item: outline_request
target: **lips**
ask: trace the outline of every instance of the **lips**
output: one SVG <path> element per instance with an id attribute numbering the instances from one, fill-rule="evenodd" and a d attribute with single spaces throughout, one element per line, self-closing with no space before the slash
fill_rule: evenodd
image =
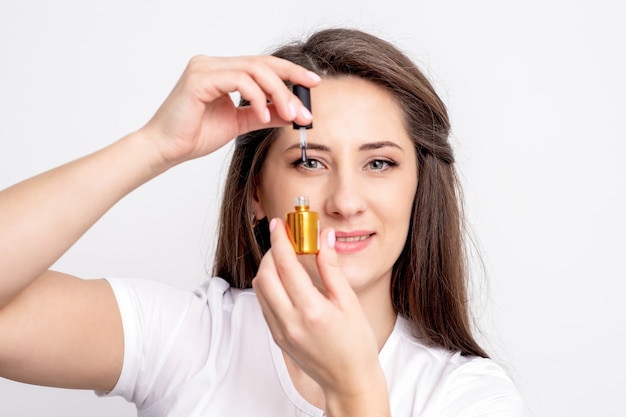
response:
<path id="1" fill-rule="evenodd" d="M 371 243 L 374 233 L 369 231 L 354 231 L 348 232 L 336 231 L 336 235 L 335 250 L 341 254 L 349 254 L 356 253 L 363 250 Z"/>

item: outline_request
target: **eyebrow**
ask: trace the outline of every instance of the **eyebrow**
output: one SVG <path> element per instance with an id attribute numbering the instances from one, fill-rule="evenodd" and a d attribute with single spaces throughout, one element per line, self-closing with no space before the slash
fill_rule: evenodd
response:
<path id="1" fill-rule="evenodd" d="M 378 141 L 376 142 L 371 142 L 363 144 L 359 147 L 359 151 L 375 150 L 386 147 L 393 147 L 404 151 L 404 149 L 393 141 Z M 307 149 L 329 152 L 331 151 L 331 148 L 325 145 L 318 144 L 309 142 L 307 145 Z M 296 143 L 285 149 L 285 152 L 294 149 L 300 149 L 300 143 Z"/>
<path id="2" fill-rule="evenodd" d="M 327 152 L 330 152 L 331 149 L 327 146 L 319 144 L 308 142 L 306 147 L 311 150 L 315 150 Z M 292 145 L 285 149 L 285 153 L 286 152 L 293 149 L 300 149 L 300 144 L 299 142 Z"/>
<path id="3" fill-rule="evenodd" d="M 359 149 L 361 151 L 378 149 L 386 147 L 394 147 L 403 151 L 403 148 L 394 142 L 392 141 L 380 141 L 378 142 L 374 142 L 366 143 L 360 146 Z"/>

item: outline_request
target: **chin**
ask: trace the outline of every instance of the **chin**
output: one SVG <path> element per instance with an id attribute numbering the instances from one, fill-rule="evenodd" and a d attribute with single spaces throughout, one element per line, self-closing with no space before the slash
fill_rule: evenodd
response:
<path id="1" fill-rule="evenodd" d="M 387 289 L 389 287 L 391 272 L 373 275 L 371 269 L 365 268 L 361 265 L 357 266 L 344 268 L 344 273 L 347 280 L 354 291 L 356 292 L 372 286 L 376 287 L 380 284 L 384 284 Z"/>
<path id="2" fill-rule="evenodd" d="M 372 268 L 368 266 L 365 262 L 354 262 L 357 260 L 343 259 L 340 255 L 341 266 L 345 277 L 352 289 L 356 292 L 375 285 L 377 283 L 381 283 L 385 282 L 387 292 L 390 284 L 391 272 L 391 268 L 382 274 L 372 274 Z M 299 260 L 315 285 L 321 289 L 321 280 L 314 256 L 304 255 L 306 256 L 299 256 Z"/>

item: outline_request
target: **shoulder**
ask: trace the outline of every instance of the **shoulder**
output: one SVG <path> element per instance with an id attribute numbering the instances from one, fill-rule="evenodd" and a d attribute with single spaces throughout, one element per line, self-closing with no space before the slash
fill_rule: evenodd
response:
<path id="1" fill-rule="evenodd" d="M 262 321 L 262 315 L 256 313 L 257 300 L 252 291 L 234 289 L 222 278 L 210 278 L 194 291 L 184 290 L 153 281 L 132 279 L 108 279 L 115 293 L 122 316 L 125 340 L 124 361 L 122 373 L 115 388 L 109 395 L 120 395 L 132 402 L 142 411 L 157 404 L 165 407 L 182 388 L 202 379 L 199 375 L 207 366 L 213 370 L 227 366 L 231 348 L 248 328 L 258 328 L 258 316 Z"/>
<path id="2" fill-rule="evenodd" d="M 388 375 L 391 390 L 397 389 L 405 395 L 404 402 L 411 402 L 413 412 L 420 411 L 415 415 L 426 415 L 459 416 L 479 416 L 486 415 L 523 416 L 523 404 L 517 387 L 504 369 L 494 360 L 472 356 L 464 356 L 457 352 L 426 345 L 420 338 L 413 335 L 407 321 L 400 317 L 394 331 L 396 340 L 391 340 L 389 352 L 381 351 L 381 362 Z M 411 385 L 411 390 L 406 389 Z"/>
<path id="3" fill-rule="evenodd" d="M 196 305 L 212 309 L 229 308 L 235 303 L 246 298 L 246 294 L 250 295 L 251 290 L 242 290 L 234 289 L 223 279 L 216 276 L 207 280 L 194 291 L 183 290 L 173 286 L 149 280 L 126 278 L 106 278 L 111 286 L 119 303 L 124 304 L 129 303 L 135 305 L 141 304 L 146 307 L 157 306 L 161 309 L 183 308 L 190 305 Z"/>
<path id="4" fill-rule="evenodd" d="M 442 393 L 442 407 L 445 415 L 456 416 L 480 416 L 485 415 L 524 416 L 524 404 L 517 386 L 507 373 L 496 361 L 486 358 L 472 357 L 452 369 L 444 382 Z"/>
<path id="5" fill-rule="evenodd" d="M 185 290 L 161 283 L 147 280 L 113 278 L 108 280 L 115 294 L 125 326 L 134 332 L 156 332 L 155 334 L 163 336 L 163 329 L 170 329 L 170 333 L 184 329 L 191 334 L 195 332 L 214 333 L 224 328 L 232 319 L 233 315 L 244 314 L 252 314 L 259 307 L 253 290 L 243 290 L 231 288 L 226 281 L 218 277 L 214 277 L 207 280 L 194 291 Z"/>
<path id="6" fill-rule="evenodd" d="M 229 283 L 220 277 L 213 277 L 207 281 L 194 292 L 194 295 L 200 299 L 207 306 L 214 321 L 228 321 L 241 315 L 255 317 L 260 316 L 261 312 L 256 295 L 252 289 L 239 289 L 231 287 Z"/>

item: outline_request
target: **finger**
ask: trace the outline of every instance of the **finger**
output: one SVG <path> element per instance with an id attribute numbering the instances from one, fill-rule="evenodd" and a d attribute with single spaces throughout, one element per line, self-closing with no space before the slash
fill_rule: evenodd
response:
<path id="1" fill-rule="evenodd" d="M 298 326 L 294 326 L 292 321 L 297 315 L 297 311 L 287 315 L 277 312 L 265 296 L 265 293 L 255 284 L 256 278 L 253 281 L 253 288 L 254 288 L 265 320 L 272 336 L 276 344 L 284 351 L 288 353 L 292 350 L 292 343 L 296 337 L 293 329 L 298 329 Z M 302 333 L 298 332 L 296 333 L 299 335 Z M 296 336 L 299 338 L 302 336 Z"/>
<path id="2" fill-rule="evenodd" d="M 267 105 L 268 97 L 266 93 L 263 89 L 254 79 L 251 75 L 243 72 L 231 74 L 237 78 L 237 89 L 243 98 L 245 98 L 250 104 L 257 119 L 263 123 L 267 124 L 272 119 Z"/>
<path id="3" fill-rule="evenodd" d="M 281 80 L 288 81 L 308 87 L 313 87 L 319 84 L 321 78 L 316 74 L 299 65 L 285 59 L 269 55 L 263 55 L 259 56 L 219 57 L 197 56 L 191 59 L 189 66 L 191 68 L 202 68 L 212 70 L 223 70 L 228 69 L 244 71 L 254 73 L 265 66 L 271 68 L 272 72 L 275 72 Z"/>
<path id="4" fill-rule="evenodd" d="M 246 73 L 256 82 L 276 106 L 278 113 L 283 120 L 299 122 L 301 124 L 308 124 L 311 120 L 310 114 L 303 110 L 303 106 L 299 99 L 285 86 L 284 80 L 309 87 L 317 86 L 321 80 L 318 75 L 298 65 L 284 59 L 269 56 L 219 58 L 199 57 L 193 57 L 189 64 L 190 72 L 221 72 Z M 249 100 L 247 96 L 242 94 L 245 98 Z"/>
<path id="5" fill-rule="evenodd" d="M 270 223 L 270 236 L 272 251 L 275 267 L 287 293 L 295 306 L 305 309 L 309 306 L 315 305 L 319 305 L 325 300 L 323 296 L 313 283 L 311 279 L 299 261 L 297 257 L 292 244 L 287 235 L 284 223 L 279 219 L 274 218 Z"/>
<path id="6" fill-rule="evenodd" d="M 267 109 L 267 98 L 266 94 L 250 75 L 243 71 L 221 70 L 216 71 L 192 73 L 188 77 L 189 87 L 197 99 L 204 103 L 209 103 L 229 94 L 229 93 L 237 91 L 250 102 L 250 107 L 258 120 L 265 123 L 269 122 L 270 118 Z"/>
<path id="7" fill-rule="evenodd" d="M 275 312 L 273 308 L 266 295 L 267 291 L 262 283 L 260 277 L 259 279 L 257 275 L 252 281 L 252 286 L 255 293 L 263 314 L 268 325 L 273 332 L 280 327 L 277 318 L 281 316 Z M 269 291 L 269 295 L 273 292 Z"/>
<path id="8" fill-rule="evenodd" d="M 286 126 L 292 122 L 285 120 L 279 116 L 273 103 L 268 103 L 267 108 L 270 114 L 270 121 L 266 122 L 262 120 L 259 120 L 258 114 L 251 108 L 247 106 L 241 106 L 236 108 L 239 126 L 238 130 L 238 134 L 243 134 L 251 131 L 268 128 Z"/>
<path id="9" fill-rule="evenodd" d="M 298 97 L 295 96 L 291 90 L 285 84 L 282 77 L 273 68 L 262 63 L 257 63 L 257 65 L 249 70 L 251 75 L 254 79 L 268 95 L 272 103 L 275 105 L 277 112 L 283 120 L 290 121 L 295 121 L 301 124 L 309 124 L 312 120 L 312 116 Z"/>
<path id="10" fill-rule="evenodd" d="M 285 331 L 284 316 L 274 310 L 274 308 L 268 300 L 264 291 L 258 282 L 257 278 L 254 278 L 252 282 L 253 287 L 257 296 L 257 299 L 261 308 L 263 316 L 272 336 L 277 344 L 282 347 L 284 345 L 285 335 Z"/>
<path id="11" fill-rule="evenodd" d="M 252 280 L 252 285 L 262 310 L 266 322 L 276 343 L 281 347 L 285 346 L 287 321 L 297 315 L 294 307 L 281 282 L 274 265 L 270 249 L 263 258 L 257 276 Z"/>
<path id="12" fill-rule="evenodd" d="M 253 280 L 253 287 L 258 293 L 277 314 L 288 314 L 293 307 L 293 304 L 284 287 L 275 265 L 272 253 L 272 248 L 263 256 L 257 274 Z"/>
<path id="13" fill-rule="evenodd" d="M 249 102 L 249 106 L 241 106 L 237 107 L 238 114 L 239 134 L 263 128 L 283 126 L 294 120 L 299 120 L 304 119 L 307 124 L 312 119 L 303 117 L 299 111 L 297 119 L 295 115 L 296 111 L 294 103 L 284 104 L 285 98 L 277 101 L 273 99 L 271 105 L 267 104 L 268 94 L 277 94 L 267 92 L 247 73 L 227 70 L 208 73 L 196 74 L 189 76 L 192 87 L 196 92 L 196 96 L 201 102 L 209 103 L 229 93 L 237 91 Z M 297 106 L 301 106 L 299 101 L 278 77 L 274 76 L 279 89 L 285 90 L 283 94 L 288 96 L 286 100 L 292 99 L 297 102 Z M 288 111 L 283 109 L 281 114 L 277 108 L 282 100 L 283 108 L 290 107 Z"/>
<path id="14" fill-rule="evenodd" d="M 324 230 L 321 235 L 320 250 L 317 256 L 316 260 L 321 280 L 327 291 L 329 299 L 341 300 L 347 297 L 353 298 L 354 292 L 344 274 L 339 262 L 339 258 L 335 249 L 335 242 L 336 238 L 334 229 L 330 228 Z"/>

